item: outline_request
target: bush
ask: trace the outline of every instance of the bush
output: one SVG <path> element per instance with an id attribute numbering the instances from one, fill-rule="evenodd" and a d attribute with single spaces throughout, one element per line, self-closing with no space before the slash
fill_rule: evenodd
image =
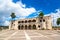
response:
<path id="1" fill-rule="evenodd" d="M 45 30 L 43 27 L 42 30 Z"/>
<path id="2" fill-rule="evenodd" d="M 0 28 L 0 32 L 2 30 L 1 26 Z"/>

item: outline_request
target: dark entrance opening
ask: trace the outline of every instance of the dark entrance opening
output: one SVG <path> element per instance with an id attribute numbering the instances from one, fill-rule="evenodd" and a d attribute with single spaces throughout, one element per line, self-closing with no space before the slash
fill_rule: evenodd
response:
<path id="1" fill-rule="evenodd" d="M 32 20 L 27 21 L 30 23 L 31 21 Z"/>
<path id="2" fill-rule="evenodd" d="M 40 25 L 37 26 L 40 28 Z"/>
<path id="3" fill-rule="evenodd" d="M 31 25 L 30 26 L 29 24 L 28 29 L 31 29 Z"/>
<path id="4" fill-rule="evenodd" d="M 27 25 L 25 25 L 25 29 L 27 29 Z"/>
<path id="5" fill-rule="evenodd" d="M 36 29 L 36 25 L 33 25 L 33 29 Z"/>
<path id="6" fill-rule="evenodd" d="M 35 18 L 34 20 L 33 18 L 32 22 L 36 22 Z"/>
<path id="7" fill-rule="evenodd" d="M 18 27 L 18 30 L 20 30 L 20 24 Z"/>
<path id="8" fill-rule="evenodd" d="M 25 20 L 25 23 L 27 23 L 27 20 Z"/>
<path id="9" fill-rule="evenodd" d="M 25 29 L 24 28 L 23 24 L 21 27 L 21 30 Z"/>

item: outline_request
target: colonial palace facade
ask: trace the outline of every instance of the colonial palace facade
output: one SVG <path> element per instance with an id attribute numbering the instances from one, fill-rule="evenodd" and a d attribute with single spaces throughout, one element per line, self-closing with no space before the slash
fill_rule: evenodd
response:
<path id="1" fill-rule="evenodd" d="M 10 29 L 19 30 L 32 30 L 37 29 L 35 30 L 44 29 L 52 29 L 52 21 L 50 16 L 46 16 L 42 17 L 32 18 L 21 19 L 13 21 L 10 22 L 9 29 L 12 30 Z"/>

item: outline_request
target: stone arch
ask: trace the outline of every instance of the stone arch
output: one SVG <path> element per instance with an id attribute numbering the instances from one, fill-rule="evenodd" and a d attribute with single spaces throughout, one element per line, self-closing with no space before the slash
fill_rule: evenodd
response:
<path id="1" fill-rule="evenodd" d="M 43 22 L 45 22 L 45 19 L 43 19 Z"/>
<path id="2" fill-rule="evenodd" d="M 25 29 L 27 29 L 27 27 L 29 26 L 25 25 Z"/>
<path id="3" fill-rule="evenodd" d="M 30 26 L 29 24 L 28 29 L 31 29 L 31 25 Z"/>
<path id="4" fill-rule="evenodd" d="M 36 29 L 36 25 L 34 23 L 33 28 L 34 29 Z"/>
<path id="5" fill-rule="evenodd" d="M 27 20 L 25 20 L 25 23 L 27 23 Z"/>
<path id="6" fill-rule="evenodd" d="M 21 25 L 21 29 L 24 29 L 24 25 Z"/>
<path id="7" fill-rule="evenodd" d="M 42 26 L 38 25 L 38 29 L 39 28 Z"/>
<path id="8" fill-rule="evenodd" d="M 41 19 L 43 19 L 42 15 L 40 18 Z"/>
<path id="9" fill-rule="evenodd" d="M 31 21 L 32 20 L 28 20 L 29 24 Z"/>
<path id="10" fill-rule="evenodd" d="M 21 22 L 24 23 L 24 21 Z"/>
<path id="11" fill-rule="evenodd" d="M 42 22 L 42 20 L 39 21 Z"/>
<path id="12" fill-rule="evenodd" d="M 19 31 L 21 26 L 19 24 L 18 29 Z"/>
<path id="13" fill-rule="evenodd" d="M 32 22 L 36 22 L 35 18 L 34 20 L 33 18 Z"/>
<path id="14" fill-rule="evenodd" d="M 21 21 L 18 21 L 18 23 L 21 23 Z"/>

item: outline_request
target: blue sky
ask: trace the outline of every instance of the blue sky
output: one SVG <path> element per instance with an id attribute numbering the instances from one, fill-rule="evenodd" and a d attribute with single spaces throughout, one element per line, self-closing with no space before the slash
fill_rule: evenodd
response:
<path id="1" fill-rule="evenodd" d="M 60 8 L 60 0 L 22 0 L 22 3 L 28 5 L 25 7 L 33 7 L 37 10 L 41 10 L 45 13 L 47 14 L 51 12 L 54 12 L 54 10 Z M 16 3 L 16 2 L 20 0 L 14 0 L 12 1 Z"/>
<path id="2" fill-rule="evenodd" d="M 11 20 L 11 17 L 10 16 L 12 12 L 14 12 L 16 16 L 16 18 L 15 18 L 17 20 L 17 19 L 21 19 L 21 18 L 33 18 L 33 17 L 37 17 L 40 11 L 43 11 L 43 13 L 45 14 L 45 16 L 49 16 L 50 15 L 52 17 L 52 23 L 53 25 L 56 25 L 56 20 L 57 20 L 57 18 L 59 18 L 60 17 L 60 0 L 7 0 L 7 1 L 6 0 L 0 0 L 0 25 L 9 25 L 10 22 L 9 21 Z M 54 22 L 53 22 L 54 19 Z M 54 24 L 53 23 L 54 23 Z"/>

